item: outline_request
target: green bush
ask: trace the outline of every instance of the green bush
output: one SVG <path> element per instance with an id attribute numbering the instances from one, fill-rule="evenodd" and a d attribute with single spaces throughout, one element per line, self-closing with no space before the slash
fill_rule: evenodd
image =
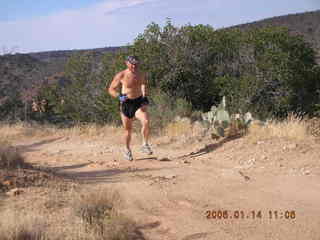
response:
<path id="1" fill-rule="evenodd" d="M 299 36 L 290 34 L 287 29 L 274 27 L 261 28 L 243 32 L 233 29 L 214 31 L 212 27 L 203 25 L 174 27 L 169 20 L 163 28 L 154 23 L 150 24 L 143 33 L 138 36 L 130 50 L 143 58 L 143 68 L 149 71 L 151 85 L 164 91 L 173 97 L 185 99 L 192 104 L 193 110 L 209 111 L 210 106 L 219 104 L 222 96 L 226 96 L 229 103 L 228 107 L 233 113 L 240 110 L 244 112 L 249 111 L 258 117 L 263 119 L 273 117 L 284 117 L 290 112 L 313 114 L 317 96 L 317 92 L 320 88 L 319 83 L 319 73 L 313 70 L 316 66 L 314 50 Z"/>
<path id="2" fill-rule="evenodd" d="M 150 115 L 151 123 L 151 130 L 155 133 L 157 133 L 170 122 L 178 116 L 183 117 L 190 117 L 192 113 L 192 106 L 189 102 L 184 99 L 179 98 L 177 99 L 163 92 L 159 91 L 151 94 L 150 101 L 151 99 L 151 103 L 148 109 Z"/>

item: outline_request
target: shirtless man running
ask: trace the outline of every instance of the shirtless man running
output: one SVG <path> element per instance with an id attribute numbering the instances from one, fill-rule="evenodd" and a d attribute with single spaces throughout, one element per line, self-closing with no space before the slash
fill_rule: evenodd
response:
<path id="1" fill-rule="evenodd" d="M 115 75 L 109 87 L 108 91 L 110 95 L 116 98 L 119 98 L 120 104 L 120 113 L 122 121 L 125 131 L 125 140 L 126 148 L 124 153 L 125 159 L 132 161 L 133 159 L 131 150 L 130 145 L 132 130 L 132 123 L 135 118 L 139 120 L 142 124 L 142 128 L 141 132 L 143 137 L 143 144 L 141 148 L 141 151 L 150 155 L 153 153 L 148 143 L 149 131 L 149 118 L 147 110 L 147 106 L 149 103 L 146 93 L 146 78 L 145 74 L 139 70 L 139 59 L 135 56 L 127 56 L 126 61 L 127 69 L 120 72 Z M 121 89 L 119 94 L 118 89 L 121 84 Z"/>

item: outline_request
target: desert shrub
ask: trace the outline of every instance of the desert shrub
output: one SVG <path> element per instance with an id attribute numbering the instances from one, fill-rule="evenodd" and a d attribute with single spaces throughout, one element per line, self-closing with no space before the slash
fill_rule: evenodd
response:
<path id="1" fill-rule="evenodd" d="M 45 219 L 42 217 L 34 215 L 34 213 L 30 213 L 26 214 L 18 213 L 11 209 L 2 212 L 2 216 L 0 220 L 0 240 L 46 240 L 50 239 L 46 232 L 47 228 Z"/>
<path id="2" fill-rule="evenodd" d="M 308 133 L 312 135 L 312 136 L 319 137 L 320 137 L 320 120 L 319 116 L 317 119 L 316 117 L 308 120 L 307 121 L 307 129 Z"/>
<path id="3" fill-rule="evenodd" d="M 76 200 L 74 208 L 75 215 L 80 217 L 85 222 L 91 225 L 100 223 L 104 220 L 110 218 L 115 212 L 115 205 L 119 202 L 120 198 L 118 193 L 113 192 L 109 192 L 97 191 L 99 192 L 94 192 L 84 195 Z"/>
<path id="4" fill-rule="evenodd" d="M 156 133 L 165 127 L 171 122 L 178 116 L 181 117 L 190 117 L 192 113 L 192 108 L 191 104 L 186 100 L 181 98 L 175 99 L 162 91 L 158 91 L 158 92 L 151 95 L 151 103 L 149 109 L 150 116 L 151 120 L 151 127 L 152 131 Z"/>
<path id="5" fill-rule="evenodd" d="M 137 230 L 137 226 L 133 221 L 121 214 L 119 210 L 122 203 L 121 198 L 118 192 L 111 190 L 104 190 L 100 189 L 100 190 L 82 195 L 76 198 L 73 206 L 74 214 L 80 218 L 85 226 L 87 234 L 95 236 L 94 239 L 126 240 L 135 239 L 144 239 L 141 233 Z"/>
<path id="6" fill-rule="evenodd" d="M 24 167 L 28 166 L 27 165 L 24 161 L 24 159 L 22 155 L 14 148 L 7 143 L 2 141 L 1 143 L 0 141 L 0 168 L 13 169 Z"/>

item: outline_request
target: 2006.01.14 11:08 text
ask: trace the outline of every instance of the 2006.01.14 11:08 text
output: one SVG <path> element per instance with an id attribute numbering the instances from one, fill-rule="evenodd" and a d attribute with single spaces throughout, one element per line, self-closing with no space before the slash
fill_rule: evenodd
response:
<path id="1" fill-rule="evenodd" d="M 295 219 L 296 217 L 296 212 L 293 210 L 287 210 L 283 211 L 275 210 L 270 210 L 263 213 L 261 210 L 256 211 L 256 210 L 249 211 L 237 210 L 233 211 L 223 210 L 207 210 L 205 213 L 207 219 L 262 219 L 263 217 L 267 217 L 270 219 Z"/>

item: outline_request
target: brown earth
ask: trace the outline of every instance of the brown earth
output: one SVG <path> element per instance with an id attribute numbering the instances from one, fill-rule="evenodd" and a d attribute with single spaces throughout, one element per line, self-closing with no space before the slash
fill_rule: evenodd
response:
<path id="1" fill-rule="evenodd" d="M 122 211 L 140 224 L 140 229 L 146 238 L 154 240 L 243 239 L 320 239 L 320 152 L 319 143 L 311 140 L 303 142 L 276 137 L 253 141 L 245 137 L 217 141 L 209 138 L 191 137 L 184 136 L 177 139 L 166 137 L 155 137 L 151 140 L 155 155 L 147 156 L 139 152 L 140 140 L 138 136 L 133 135 L 133 152 L 135 160 L 131 162 L 123 160 L 121 152 L 121 138 L 112 136 L 101 138 L 71 137 L 57 137 L 53 136 L 21 138 L 15 145 L 23 154 L 28 162 L 36 166 L 46 167 L 56 172 L 85 183 L 80 187 L 84 190 L 102 186 L 108 186 L 118 190 L 125 201 Z M 23 194 L 24 202 L 28 199 L 28 190 Z M 221 216 L 219 211 L 227 211 L 227 215 Z"/>

